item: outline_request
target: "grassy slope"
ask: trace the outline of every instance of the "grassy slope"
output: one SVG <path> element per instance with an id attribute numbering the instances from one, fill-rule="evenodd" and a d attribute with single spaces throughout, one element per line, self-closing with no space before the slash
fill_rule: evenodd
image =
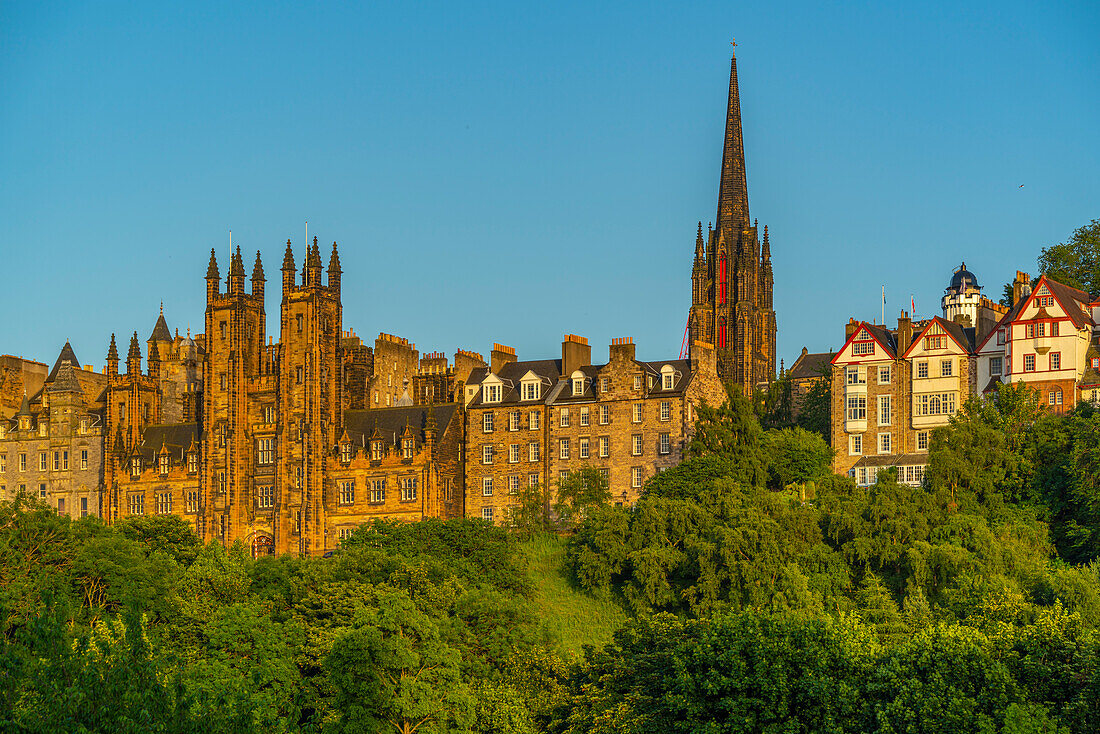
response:
<path id="1" fill-rule="evenodd" d="M 593 598 L 570 584 L 564 564 L 566 540 L 554 536 L 544 536 L 519 544 L 529 561 L 531 575 L 535 585 L 534 605 L 536 612 L 548 629 L 560 639 L 562 650 L 579 657 L 585 644 L 598 646 L 610 641 L 612 634 L 626 618 L 624 611 L 614 603 Z"/>

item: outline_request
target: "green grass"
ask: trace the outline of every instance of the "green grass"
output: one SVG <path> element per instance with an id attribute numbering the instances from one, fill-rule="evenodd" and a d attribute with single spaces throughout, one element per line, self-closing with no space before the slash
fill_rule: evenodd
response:
<path id="1" fill-rule="evenodd" d="M 548 535 L 521 542 L 519 546 L 528 559 L 530 572 L 535 587 L 532 601 L 536 613 L 546 627 L 560 642 L 562 650 L 568 655 L 581 656 L 585 644 L 600 646 L 611 641 L 613 632 L 621 626 L 627 616 L 621 607 L 612 602 L 596 599 L 571 584 L 565 564 L 566 539 Z"/>

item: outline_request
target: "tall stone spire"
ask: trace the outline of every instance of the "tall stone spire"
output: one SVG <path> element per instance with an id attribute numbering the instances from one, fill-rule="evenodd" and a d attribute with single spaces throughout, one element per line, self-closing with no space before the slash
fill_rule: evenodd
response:
<path id="1" fill-rule="evenodd" d="M 695 252 L 695 262 L 698 263 L 704 262 L 706 258 L 705 251 L 705 247 L 702 233 L 701 220 L 698 224 Z"/>
<path id="2" fill-rule="evenodd" d="M 750 224 L 738 84 L 736 58 L 734 54 L 731 58 L 731 66 L 725 134 L 717 214 L 718 238 L 726 240 L 728 251 L 733 251 L 740 241 L 742 231 L 749 228 Z"/>

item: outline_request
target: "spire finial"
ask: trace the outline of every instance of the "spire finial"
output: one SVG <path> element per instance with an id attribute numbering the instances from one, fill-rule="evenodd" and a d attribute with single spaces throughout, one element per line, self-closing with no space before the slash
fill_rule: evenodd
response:
<path id="1" fill-rule="evenodd" d="M 163 300 L 161 300 L 160 303 L 160 316 L 163 316 Z"/>
<path id="2" fill-rule="evenodd" d="M 735 50 L 737 45 L 734 38 L 733 40 L 732 37 L 730 42 L 731 50 L 731 58 L 736 56 L 735 55 Z"/>

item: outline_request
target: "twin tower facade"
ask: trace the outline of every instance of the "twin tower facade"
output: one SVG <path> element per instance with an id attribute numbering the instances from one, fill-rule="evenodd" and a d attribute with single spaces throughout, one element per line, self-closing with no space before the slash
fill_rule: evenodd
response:
<path id="1" fill-rule="evenodd" d="M 773 274 L 767 225 L 760 234 L 756 220 L 750 220 L 736 61 L 732 58 L 716 223 L 704 234 L 701 221 L 698 226 L 692 274 L 692 301 L 688 321 L 688 343 L 698 341 L 710 344 L 716 349 L 718 374 L 725 382 L 736 384 L 746 395 L 774 380 L 776 365 L 776 317 L 773 305 Z"/>

